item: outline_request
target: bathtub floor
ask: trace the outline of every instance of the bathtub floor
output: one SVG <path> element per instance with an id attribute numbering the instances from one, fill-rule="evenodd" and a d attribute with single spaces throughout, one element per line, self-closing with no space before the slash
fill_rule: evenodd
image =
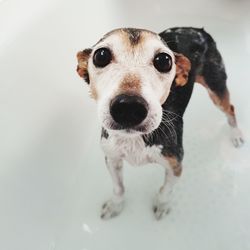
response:
<path id="1" fill-rule="evenodd" d="M 90 1 L 87 6 L 85 1 L 44 1 L 35 3 L 29 0 L 24 0 L 22 6 L 15 0 L 0 1 L 1 27 L 3 36 L 0 40 L 0 120 L 0 250 L 7 250 L 149 250 L 153 249 L 189 250 L 250 250 L 250 129 L 250 83 L 249 76 L 250 36 L 249 5 L 247 1 L 191 1 L 179 11 L 178 5 L 169 1 L 157 0 L 152 7 L 149 1 L 112 1 Z M 189 106 L 185 115 L 184 138 L 185 157 L 183 174 L 175 190 L 171 213 L 161 221 L 155 221 L 151 209 L 153 197 L 163 181 L 163 168 L 153 165 L 137 168 L 125 166 L 126 207 L 120 216 L 109 221 L 101 221 L 100 216 L 100 209 L 103 202 L 110 197 L 112 189 L 111 180 L 105 167 L 103 155 L 99 146 L 100 129 L 97 120 L 95 103 L 88 97 L 87 87 L 78 77 L 75 72 L 76 65 L 75 54 L 79 50 L 92 45 L 108 30 L 121 26 L 135 26 L 160 31 L 165 28 L 178 25 L 203 26 L 214 36 L 224 57 L 229 77 L 228 85 L 235 105 L 239 124 L 245 136 L 246 142 L 242 148 L 235 150 L 229 139 L 229 129 L 222 113 L 214 107 L 205 90 L 201 86 L 196 86 Z M 190 6 L 196 6 L 195 12 Z M 178 10 L 179 17 L 175 14 Z"/>

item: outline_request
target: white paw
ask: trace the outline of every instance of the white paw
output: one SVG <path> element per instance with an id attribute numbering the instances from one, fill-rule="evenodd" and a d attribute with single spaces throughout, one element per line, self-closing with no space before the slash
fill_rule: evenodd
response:
<path id="1" fill-rule="evenodd" d="M 155 218 L 158 220 L 162 219 L 162 218 L 170 212 L 170 209 L 169 202 L 165 202 L 159 201 L 156 197 L 156 199 L 153 206 L 153 210 Z"/>
<path id="2" fill-rule="evenodd" d="M 103 204 L 101 212 L 101 218 L 104 219 L 109 219 L 114 217 L 120 214 L 124 206 L 124 201 L 116 202 L 115 203 L 112 199 L 110 200 L 109 200 Z"/>
<path id="3" fill-rule="evenodd" d="M 231 140 L 233 144 L 236 148 L 241 147 L 244 143 L 243 135 L 242 134 L 239 128 L 232 128 L 231 131 Z"/>

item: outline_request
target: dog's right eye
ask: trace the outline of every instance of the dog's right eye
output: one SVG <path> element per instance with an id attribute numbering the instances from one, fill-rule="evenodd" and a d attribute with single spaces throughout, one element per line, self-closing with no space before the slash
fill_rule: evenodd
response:
<path id="1" fill-rule="evenodd" d="M 93 57 L 93 62 L 96 67 L 100 67 L 102 68 L 106 66 L 110 63 L 112 59 L 112 55 L 110 50 L 106 48 L 100 48 L 96 50 Z"/>

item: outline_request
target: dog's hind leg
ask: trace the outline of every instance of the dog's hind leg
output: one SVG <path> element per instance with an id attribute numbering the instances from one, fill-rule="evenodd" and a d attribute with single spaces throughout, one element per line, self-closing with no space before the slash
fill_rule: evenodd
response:
<path id="1" fill-rule="evenodd" d="M 114 159 L 107 157 L 104 159 L 106 160 L 106 164 L 111 176 L 113 184 L 113 197 L 102 205 L 101 218 L 104 219 L 108 219 L 116 216 L 119 215 L 123 208 L 124 204 L 124 192 L 123 177 L 122 173 L 123 163 L 121 159 Z"/>
<path id="2" fill-rule="evenodd" d="M 225 68 L 220 54 L 214 44 L 206 53 L 206 59 L 202 70 L 200 74 L 196 78 L 196 82 L 200 83 L 207 89 L 208 93 L 214 104 L 218 107 L 224 112 L 227 117 L 228 123 L 231 129 L 231 139 L 235 147 L 240 147 L 244 142 L 242 134 L 238 127 L 235 113 L 235 109 L 230 100 L 230 95 L 226 85 L 227 76 L 225 70 Z"/>
<path id="3" fill-rule="evenodd" d="M 223 93 L 217 94 L 216 91 L 210 89 L 203 77 L 199 76 L 196 80 L 197 82 L 202 84 L 207 90 L 210 97 L 213 102 L 218 108 L 224 112 L 227 118 L 231 131 L 231 140 L 234 146 L 237 147 L 241 147 L 244 142 L 243 136 L 238 126 L 236 118 L 235 109 L 233 105 L 231 104 L 230 99 L 230 95 L 228 90 L 225 84 L 225 87 L 223 91 Z"/>

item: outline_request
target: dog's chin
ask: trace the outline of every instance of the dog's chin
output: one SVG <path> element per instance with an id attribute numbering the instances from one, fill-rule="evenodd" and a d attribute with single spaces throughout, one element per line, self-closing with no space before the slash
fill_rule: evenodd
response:
<path id="1" fill-rule="evenodd" d="M 129 128 L 130 129 L 111 130 L 113 129 L 109 130 L 109 131 L 114 134 L 121 136 L 132 137 L 134 137 L 145 134 L 146 133 L 144 133 L 140 131 Z"/>
<path id="2" fill-rule="evenodd" d="M 127 129 L 121 129 L 117 130 L 111 129 L 108 130 L 108 133 L 122 137 L 134 137 L 141 136 L 145 134 L 149 134 L 146 132 L 141 131 L 134 129 L 131 128 Z"/>

